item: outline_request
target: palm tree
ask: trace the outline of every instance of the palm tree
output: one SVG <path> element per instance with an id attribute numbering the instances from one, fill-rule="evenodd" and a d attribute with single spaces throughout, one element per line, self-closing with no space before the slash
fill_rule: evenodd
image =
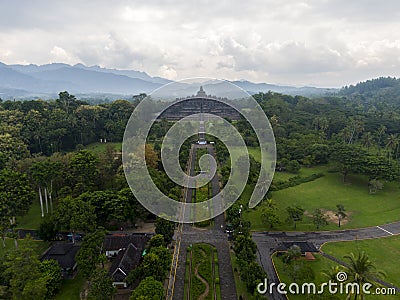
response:
<path id="1" fill-rule="evenodd" d="M 335 216 L 339 217 L 338 218 L 338 225 L 340 228 L 341 224 L 341 220 L 345 218 L 346 218 L 347 215 L 346 215 L 344 206 L 341 204 L 337 204 L 336 206 L 337 208 L 337 212 L 336 210 Z"/>
<path id="2" fill-rule="evenodd" d="M 363 136 L 362 140 L 363 144 L 363 146 L 367 148 L 368 151 L 371 146 L 373 142 L 373 140 L 371 132 L 366 132 Z"/>
<path id="3" fill-rule="evenodd" d="M 345 143 L 346 143 L 350 144 L 351 142 L 352 133 L 350 128 L 347 126 L 340 131 L 340 135 L 342 136 L 344 144 Z"/>
<path id="4" fill-rule="evenodd" d="M 295 260 L 299 259 L 301 256 L 301 248 L 297 245 L 292 245 L 287 251 L 284 256 L 283 259 L 284 263 L 288 264 Z"/>
<path id="5" fill-rule="evenodd" d="M 376 132 L 377 133 L 375 133 L 378 139 L 376 142 L 378 146 L 378 153 L 382 152 L 381 151 L 381 143 L 383 135 L 386 133 L 386 129 L 385 125 L 381 125 Z"/>
<path id="6" fill-rule="evenodd" d="M 343 269 L 341 266 L 337 265 L 335 266 L 331 266 L 331 268 L 326 270 L 324 270 L 320 273 L 329 280 L 333 282 L 337 282 L 337 274 L 343 270 Z"/>
<path id="7" fill-rule="evenodd" d="M 386 147 L 388 150 L 389 148 L 388 156 L 389 154 L 389 158 L 392 158 L 392 153 L 397 149 L 400 142 L 399 137 L 398 138 L 397 134 L 390 134 L 390 135 L 387 140 Z"/>
<path id="8" fill-rule="evenodd" d="M 267 198 L 266 196 L 266 203 L 265 201 L 267 208 L 276 209 L 276 202 L 271 198 Z"/>
<path id="9" fill-rule="evenodd" d="M 377 279 L 382 278 L 386 276 L 384 272 L 377 270 L 373 263 L 369 259 L 367 254 L 363 251 L 358 253 L 357 257 L 352 253 L 343 257 L 349 261 L 348 265 L 344 267 L 344 270 L 347 274 L 347 281 L 353 283 L 357 283 L 359 287 L 359 293 L 355 293 L 350 289 L 347 299 L 350 299 L 354 294 L 354 300 L 359 299 L 365 299 L 362 287 L 365 283 L 369 283 L 376 287 L 380 285 L 377 281 Z"/>

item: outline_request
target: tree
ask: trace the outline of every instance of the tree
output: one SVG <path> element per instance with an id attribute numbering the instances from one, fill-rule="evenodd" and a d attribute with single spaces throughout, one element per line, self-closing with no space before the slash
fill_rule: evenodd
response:
<path id="1" fill-rule="evenodd" d="M 164 247 L 155 247 L 150 250 L 144 257 L 143 261 L 137 269 L 136 274 L 139 277 L 143 278 L 147 277 L 152 276 L 157 280 L 162 281 L 165 279 L 166 272 L 169 270 L 171 262 L 172 256 L 168 249 Z"/>
<path id="2" fill-rule="evenodd" d="M 70 163 L 71 174 L 73 177 L 73 181 L 76 183 L 75 188 L 75 192 L 80 193 L 92 189 L 96 185 L 96 181 L 99 171 L 97 167 L 98 159 L 93 153 L 87 150 L 82 150 L 75 153 L 72 157 Z"/>
<path id="3" fill-rule="evenodd" d="M 11 170 L 4 169 L 0 171 L 0 225 L 2 232 L 3 245 L 5 248 L 5 233 L 8 228 L 13 228 L 15 246 L 18 247 L 17 236 L 14 231 L 16 224 L 16 218 L 25 215 L 27 212 L 31 203 L 33 192 L 29 184 L 27 176 Z"/>
<path id="4" fill-rule="evenodd" d="M 264 204 L 268 207 L 266 208 L 270 208 L 275 210 L 276 209 L 276 205 L 275 201 L 271 198 L 267 198 L 263 203 L 266 203 Z"/>
<path id="5" fill-rule="evenodd" d="M 152 276 L 149 276 L 142 280 L 140 283 L 133 292 L 130 298 L 132 300 L 160 300 L 164 299 L 164 291 L 163 284 L 159 281 L 155 280 Z"/>
<path id="6" fill-rule="evenodd" d="M 269 226 L 270 230 L 271 229 L 276 225 L 280 224 L 279 216 L 278 215 L 276 211 L 276 209 L 270 208 L 265 208 L 262 213 L 261 216 L 261 220 L 264 225 Z"/>
<path id="7" fill-rule="evenodd" d="M 364 161 L 360 169 L 360 172 L 368 176 L 369 180 L 377 180 L 382 179 L 390 181 L 395 181 L 399 179 L 399 166 L 398 162 L 389 158 L 380 156 L 373 155 L 369 155 L 364 158 Z"/>
<path id="8" fill-rule="evenodd" d="M 294 228 L 295 230 L 297 226 L 297 222 L 301 221 L 303 217 L 304 213 L 304 209 L 299 206 L 295 206 L 295 207 L 290 206 L 286 208 L 288 215 L 287 221 L 294 224 Z"/>
<path id="9" fill-rule="evenodd" d="M 107 270 L 103 269 L 95 268 L 90 278 L 89 282 L 88 295 L 87 299 L 94 300 L 107 300 L 112 299 L 116 291 L 116 290 L 112 283 L 112 280 L 108 274 Z"/>
<path id="10" fill-rule="evenodd" d="M 68 115 L 71 111 L 71 110 L 75 109 L 77 106 L 78 105 L 76 97 L 73 95 L 71 95 L 66 91 L 59 93 L 59 97 L 57 100 L 57 102 L 61 104 L 62 107 L 66 112 Z"/>
<path id="11" fill-rule="evenodd" d="M 252 294 L 253 294 L 258 284 L 263 281 L 266 276 L 265 272 L 264 271 L 259 264 L 254 261 L 249 262 L 243 265 L 240 271 L 240 277 L 242 281 L 246 283 L 247 290 Z"/>
<path id="12" fill-rule="evenodd" d="M 371 132 L 367 132 L 363 134 L 362 140 L 363 146 L 367 148 L 367 150 L 369 150 L 373 143 L 373 138 Z"/>
<path id="13" fill-rule="evenodd" d="M 96 218 L 96 223 L 105 227 L 109 222 L 114 221 L 118 222 L 124 220 L 124 212 L 125 208 L 124 205 L 123 200 L 115 191 L 108 190 L 104 191 L 100 191 L 88 192 L 83 193 L 76 198 L 86 203 L 90 204 L 94 209 L 95 214 Z"/>
<path id="14" fill-rule="evenodd" d="M 251 238 L 250 236 L 246 235 L 238 235 L 235 240 L 234 245 L 234 250 L 238 259 L 246 262 L 250 262 L 254 260 L 257 247 L 255 243 Z"/>
<path id="15" fill-rule="evenodd" d="M 145 154 L 146 164 L 150 167 L 154 169 L 157 169 L 159 160 L 159 158 L 157 154 L 154 149 L 154 147 L 150 144 L 146 144 L 145 147 Z"/>
<path id="16" fill-rule="evenodd" d="M 22 298 L 20 299 L 27 300 L 33 300 L 46 299 L 47 290 L 46 289 L 46 280 L 44 277 L 40 277 L 35 280 L 29 280 L 26 284 L 22 292 Z"/>
<path id="17" fill-rule="evenodd" d="M 15 161 L 29 156 L 29 152 L 25 143 L 19 138 L 8 133 L 0 134 L 0 152 L 2 155 L 2 163 L 3 167 L 6 166 Z"/>
<path id="18" fill-rule="evenodd" d="M 38 236 L 42 239 L 46 241 L 52 241 L 55 237 L 57 233 L 59 230 L 56 225 L 54 221 L 50 219 L 46 219 L 40 224 L 38 232 Z"/>
<path id="19" fill-rule="evenodd" d="M 330 280 L 333 282 L 338 282 L 337 278 L 337 274 L 342 271 L 342 267 L 338 265 L 334 266 L 330 266 L 332 267 L 329 269 L 324 270 L 320 273 L 328 280 Z"/>
<path id="20" fill-rule="evenodd" d="M 337 204 L 336 206 L 337 210 L 336 211 L 335 216 L 337 216 L 338 220 L 338 225 L 340 228 L 341 224 L 341 220 L 347 217 L 347 215 L 346 215 L 344 206 L 341 204 Z"/>
<path id="21" fill-rule="evenodd" d="M 311 160 L 311 164 L 324 164 L 328 162 L 330 149 L 328 145 L 322 144 L 313 144 L 309 146 L 305 149 L 306 155 L 309 155 Z"/>
<path id="22" fill-rule="evenodd" d="M 61 163 L 57 161 L 52 161 L 49 159 L 44 161 L 40 161 L 33 164 L 30 169 L 30 172 L 36 184 L 39 191 L 39 199 L 41 204 L 42 212 L 42 217 L 44 216 L 42 194 L 42 188 L 44 188 L 43 192 L 45 197 L 46 212 L 49 213 L 49 204 L 50 206 L 50 212 L 53 212 L 52 194 L 53 192 L 53 181 L 60 175 Z"/>
<path id="23" fill-rule="evenodd" d="M 390 135 L 387 140 L 386 147 L 388 150 L 388 155 L 390 160 L 393 156 L 394 151 L 397 158 L 398 153 L 398 149 L 400 142 L 400 141 L 399 137 L 395 134 L 390 134 Z"/>
<path id="24" fill-rule="evenodd" d="M 123 207 L 123 215 L 125 219 L 130 221 L 134 223 L 138 220 L 136 219 L 141 219 L 145 220 L 149 215 L 149 211 L 142 206 L 142 205 L 136 198 L 130 189 L 131 188 L 122 188 L 118 193 L 118 197 L 119 197 Z"/>
<path id="25" fill-rule="evenodd" d="M 325 226 L 328 224 L 326 216 L 324 214 L 321 209 L 317 208 L 314 212 L 312 217 L 313 219 L 313 223 L 316 225 L 317 231 L 320 227 Z"/>
<path id="26" fill-rule="evenodd" d="M 40 263 L 39 268 L 40 273 L 46 284 L 46 298 L 49 299 L 53 298 L 53 297 L 57 292 L 60 289 L 62 281 L 61 270 L 60 266 L 57 261 L 53 260 L 45 260 Z"/>
<path id="27" fill-rule="evenodd" d="M 157 217 L 155 225 L 155 233 L 157 234 L 161 234 L 164 238 L 164 240 L 167 245 L 171 243 L 174 233 L 175 227 L 175 223 L 167 220 L 163 218 L 159 217 Z"/>
<path id="28" fill-rule="evenodd" d="M 334 146 L 332 150 L 331 159 L 336 165 L 338 169 L 342 174 L 343 178 L 343 182 L 346 182 L 347 175 L 350 173 L 359 173 L 361 172 L 367 155 L 364 149 L 347 144 L 339 144 Z"/>
<path id="29" fill-rule="evenodd" d="M 149 250 L 151 250 L 153 248 L 163 246 L 165 245 L 164 238 L 161 234 L 156 234 L 156 235 L 152 237 L 148 243 Z"/>
<path id="30" fill-rule="evenodd" d="M 105 259 L 104 255 L 102 252 L 102 247 L 105 235 L 105 231 L 100 229 L 84 237 L 81 247 L 78 252 L 76 258 L 77 264 L 80 271 L 88 278 L 92 275 L 92 273 L 96 268 L 99 263 L 103 263 Z"/>
<path id="31" fill-rule="evenodd" d="M 6 255 L 4 261 L 5 270 L 4 273 L 9 279 L 9 283 L 13 299 L 45 299 L 46 292 L 46 284 L 44 280 L 41 276 L 40 270 L 39 268 L 40 262 L 36 254 L 30 246 L 29 241 L 28 244 L 21 247 L 13 251 L 9 251 Z"/>
<path id="32" fill-rule="evenodd" d="M 57 221 L 62 227 L 68 229 L 72 234 L 77 230 L 81 230 L 85 232 L 93 231 L 96 225 L 95 220 L 95 215 L 93 206 L 89 203 L 87 203 L 79 199 L 73 199 L 71 196 L 60 199 L 56 210 L 55 211 L 53 216 L 53 220 Z M 74 233 L 73 235 L 73 243 L 74 241 Z"/>
<path id="33" fill-rule="evenodd" d="M 297 160 L 293 160 L 289 161 L 286 165 L 286 168 L 287 172 L 294 173 L 295 173 L 295 174 L 299 172 L 301 168 L 301 166 Z"/>
<path id="34" fill-rule="evenodd" d="M 296 245 L 292 245 L 287 251 L 283 257 L 283 259 L 284 263 L 288 264 L 295 260 L 296 260 L 301 257 L 301 249 L 300 247 Z"/>
<path id="35" fill-rule="evenodd" d="M 380 153 L 380 149 L 382 138 L 386 132 L 387 128 L 383 125 L 380 125 L 380 126 L 377 130 L 375 134 L 376 134 L 377 139 L 377 143 L 379 151 Z"/>
<path id="36" fill-rule="evenodd" d="M 361 288 L 365 283 L 369 283 L 375 286 L 381 285 L 375 280 L 379 278 L 383 278 L 386 276 L 384 272 L 376 269 L 374 265 L 369 259 L 368 255 L 364 252 L 359 252 L 356 257 L 353 252 L 343 257 L 348 260 L 348 264 L 343 268 L 347 274 L 348 282 L 357 283 L 360 288 L 359 294 L 355 293 L 350 289 L 349 297 L 354 295 L 354 299 L 358 299 L 360 295 L 360 299 L 364 299 L 363 289 Z"/>
<path id="37" fill-rule="evenodd" d="M 380 181 L 376 179 L 371 179 L 368 184 L 369 188 L 369 194 L 375 194 L 378 190 L 382 190 L 383 186 L 383 183 Z"/>

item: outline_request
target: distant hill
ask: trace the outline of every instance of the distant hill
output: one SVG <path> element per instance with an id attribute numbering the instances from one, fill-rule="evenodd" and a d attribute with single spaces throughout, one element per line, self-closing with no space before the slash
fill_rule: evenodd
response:
<path id="1" fill-rule="evenodd" d="M 254 83 L 247 81 L 233 81 L 234 84 L 245 90 L 251 94 L 254 94 L 260 92 L 266 92 L 271 91 L 290 95 L 313 96 L 323 95 L 323 94 L 336 92 L 338 89 L 328 88 L 320 88 L 304 86 L 304 87 L 283 86 L 264 83 Z"/>
<path id="2" fill-rule="evenodd" d="M 389 103 L 393 104 L 400 105 L 400 79 L 392 77 L 379 77 L 379 78 L 368 80 L 364 82 L 361 82 L 355 85 L 346 86 L 339 91 L 338 95 L 344 96 L 352 98 L 362 99 L 366 102 L 379 102 L 384 101 L 389 104 Z"/>
<path id="3" fill-rule="evenodd" d="M 96 95 L 112 95 L 112 99 L 119 96 L 117 95 L 126 96 L 143 93 L 149 93 L 167 83 L 172 81 L 159 77 L 152 77 L 144 72 L 132 70 L 123 70 L 103 68 L 98 66 L 86 66 L 82 64 L 71 65 L 62 63 L 56 63 L 41 65 L 29 64 L 31 65 L 7 65 L 0 62 L 0 97 L 4 99 L 15 98 L 19 99 L 40 97 L 45 98 L 53 98 L 57 96 L 58 92 L 66 90 L 74 94 L 92 98 L 96 98 Z M 264 83 L 255 83 L 245 80 L 240 81 L 233 81 L 233 83 L 251 94 L 270 91 L 293 95 L 311 96 L 334 92 L 337 90 L 324 88 L 283 86 Z M 179 84 L 179 92 L 175 90 L 176 86 L 172 86 L 169 90 L 173 95 L 182 96 L 180 93 L 186 93 L 185 96 L 193 94 L 197 91 L 198 86 L 187 84 Z M 208 93 L 218 94 L 224 88 L 219 81 L 219 84 L 212 81 L 206 83 Z M 231 95 L 227 91 L 226 96 Z"/>
<path id="4" fill-rule="evenodd" d="M 357 94 L 362 95 L 374 94 L 381 91 L 396 90 L 400 87 L 400 80 L 393 77 L 379 77 L 379 78 L 368 80 L 364 82 L 361 82 L 355 85 L 346 86 L 339 91 L 339 94 L 344 95 L 353 95 Z"/>

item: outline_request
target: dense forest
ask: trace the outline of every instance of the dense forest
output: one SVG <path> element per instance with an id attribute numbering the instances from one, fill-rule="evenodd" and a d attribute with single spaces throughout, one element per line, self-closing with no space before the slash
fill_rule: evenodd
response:
<path id="1" fill-rule="evenodd" d="M 61 92 L 58 99 L 51 101 L 34 100 L 30 101 L 0 101 L 0 227 L 3 243 L 6 236 L 13 237 L 17 245 L 16 231 L 18 220 L 27 213 L 31 202 L 40 200 L 42 213 L 51 216 L 44 219 L 39 229 L 40 236 L 46 240 L 52 240 L 58 231 L 93 233 L 99 228 L 111 230 L 135 225 L 137 221 L 154 217 L 141 206 L 130 191 L 125 179 L 122 166 L 120 147 L 126 124 L 134 108 L 146 96 L 142 94 L 128 100 L 117 100 L 111 103 L 91 105 L 66 92 Z M 398 78 L 380 78 L 342 89 L 338 95 L 315 98 L 296 97 L 275 93 L 259 93 L 253 96 L 268 116 L 274 131 L 277 147 L 277 159 L 276 170 L 297 173 L 303 167 L 331 164 L 336 172 L 340 172 L 345 182 L 349 174 L 363 174 L 369 178 L 369 191 L 373 193 L 382 188 L 382 181 L 400 181 L 400 86 Z M 160 146 L 164 135 L 173 124 L 162 119 L 153 125 L 146 147 L 146 157 L 152 178 L 163 193 L 178 200 L 182 191 L 166 175 L 160 162 Z M 231 122 L 242 134 L 247 145 L 256 148 L 258 143 L 253 131 L 245 120 Z M 227 149 L 216 139 L 217 151 L 223 183 L 229 175 L 229 163 Z M 259 163 L 251 156 L 251 170 L 248 185 L 253 185 L 258 175 Z M 184 167 L 190 148 L 190 140 L 181 147 L 181 163 Z M 99 153 L 88 149 L 88 145 L 100 142 L 105 145 L 105 151 Z M 284 183 L 273 180 L 269 193 L 283 188 Z M 228 211 L 228 220 L 233 218 L 236 209 Z M 160 108 L 164 105 L 160 102 L 154 102 L 154 106 Z"/>

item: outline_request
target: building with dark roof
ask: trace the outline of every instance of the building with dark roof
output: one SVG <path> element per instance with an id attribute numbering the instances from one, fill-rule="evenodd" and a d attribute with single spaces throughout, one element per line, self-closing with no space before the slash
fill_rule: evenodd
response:
<path id="1" fill-rule="evenodd" d="M 64 278 L 73 276 L 76 270 L 77 266 L 75 259 L 76 255 L 80 248 L 80 246 L 72 243 L 55 243 L 45 252 L 41 258 L 41 261 L 53 259 L 57 261 L 60 266 L 62 270 L 62 274 Z"/>
<path id="2" fill-rule="evenodd" d="M 144 250 L 146 243 L 150 240 L 151 235 L 147 234 L 134 234 L 130 235 L 122 234 L 117 234 L 115 235 L 107 235 L 104 240 L 103 246 L 103 250 L 108 258 L 116 257 L 120 252 L 125 250 L 128 248 L 129 244 L 133 244 L 137 249 Z"/>
<path id="3" fill-rule="evenodd" d="M 136 268 L 141 261 L 144 250 L 147 243 L 153 235 L 151 234 L 133 234 L 129 235 L 125 234 L 116 234 L 112 235 L 107 235 L 104 240 L 103 245 L 103 250 L 108 258 L 112 258 L 112 264 L 108 274 L 112 278 L 114 286 L 120 288 L 126 288 L 128 283 L 124 282 L 126 278 L 133 269 Z"/>
<path id="4" fill-rule="evenodd" d="M 109 271 L 109 273 L 113 281 L 113 285 L 118 288 L 126 288 L 128 284 L 124 281 L 128 275 L 133 269 L 137 267 L 141 260 L 142 256 L 142 250 L 138 248 L 131 243 L 130 243 L 125 251 L 120 251 L 118 255 L 115 259 Z"/>

